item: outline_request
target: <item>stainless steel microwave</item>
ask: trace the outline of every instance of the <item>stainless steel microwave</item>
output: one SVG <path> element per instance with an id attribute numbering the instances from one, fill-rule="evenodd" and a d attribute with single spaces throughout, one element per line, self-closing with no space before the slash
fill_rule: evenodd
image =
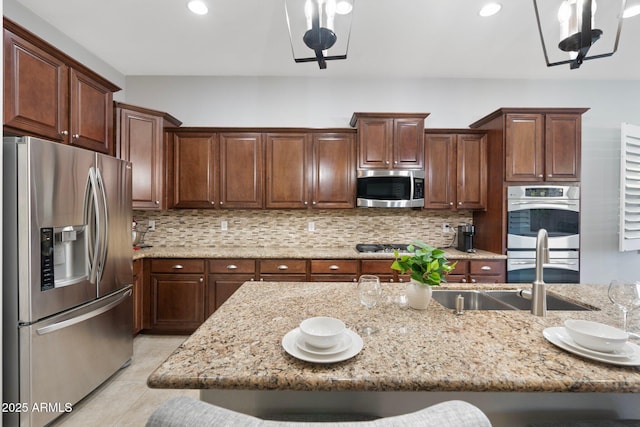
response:
<path id="1" fill-rule="evenodd" d="M 422 170 L 366 170 L 362 169 L 357 171 L 357 206 L 362 207 L 407 208 L 413 208 L 424 207 L 425 172 Z"/>

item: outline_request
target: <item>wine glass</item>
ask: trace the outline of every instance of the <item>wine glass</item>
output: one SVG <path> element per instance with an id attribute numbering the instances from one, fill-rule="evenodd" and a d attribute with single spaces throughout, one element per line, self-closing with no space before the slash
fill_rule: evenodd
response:
<path id="1" fill-rule="evenodd" d="M 370 275 L 361 275 L 357 286 L 359 299 L 360 303 L 364 305 L 368 310 L 376 306 L 381 295 L 382 291 L 380 280 L 378 276 Z M 369 325 L 365 325 L 359 330 L 366 335 L 371 335 L 378 331 L 377 329 Z"/>
<path id="2" fill-rule="evenodd" d="M 622 311 L 623 317 L 623 328 L 626 332 L 628 328 L 627 320 L 629 311 L 640 306 L 640 281 L 632 282 L 626 282 L 619 280 L 614 280 L 609 284 L 608 295 L 609 299 Z"/>

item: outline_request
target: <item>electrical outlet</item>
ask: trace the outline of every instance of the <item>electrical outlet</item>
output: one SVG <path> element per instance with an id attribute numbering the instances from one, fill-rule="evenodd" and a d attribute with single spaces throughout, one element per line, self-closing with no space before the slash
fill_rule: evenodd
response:
<path id="1" fill-rule="evenodd" d="M 148 220 L 148 227 L 147 231 L 154 231 L 156 230 L 155 221 L 156 220 Z"/>
<path id="2" fill-rule="evenodd" d="M 309 221 L 311 222 L 308 222 L 308 231 L 310 232 L 314 232 L 315 230 L 315 223 L 313 221 Z"/>
<path id="3" fill-rule="evenodd" d="M 221 231 L 227 231 L 228 229 L 228 222 L 223 220 L 222 222 L 221 220 Z"/>
<path id="4" fill-rule="evenodd" d="M 442 231 L 446 233 L 452 232 L 450 224 L 446 223 L 445 222 L 442 226 Z"/>

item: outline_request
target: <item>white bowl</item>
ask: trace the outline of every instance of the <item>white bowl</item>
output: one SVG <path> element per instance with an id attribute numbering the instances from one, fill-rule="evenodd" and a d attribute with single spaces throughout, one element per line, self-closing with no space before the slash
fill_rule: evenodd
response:
<path id="1" fill-rule="evenodd" d="M 619 350 L 624 346 L 628 339 L 628 334 L 623 330 L 604 324 L 592 321 L 569 319 L 564 322 L 566 330 L 574 341 L 579 345 L 589 349 L 604 352 L 613 352 Z"/>
<path id="2" fill-rule="evenodd" d="M 346 328 L 344 322 L 338 319 L 330 317 L 314 317 L 303 320 L 300 324 L 300 332 L 305 342 L 310 345 L 321 349 L 325 349 L 337 345 Z"/>

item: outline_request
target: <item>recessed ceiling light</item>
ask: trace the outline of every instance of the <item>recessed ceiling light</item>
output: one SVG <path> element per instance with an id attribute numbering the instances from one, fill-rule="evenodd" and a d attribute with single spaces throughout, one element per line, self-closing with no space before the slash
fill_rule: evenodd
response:
<path id="1" fill-rule="evenodd" d="M 349 14 L 352 10 L 353 8 L 352 4 L 348 1 L 344 0 L 340 1 L 338 1 L 336 5 L 336 13 L 343 15 Z"/>
<path id="2" fill-rule="evenodd" d="M 191 12 L 192 12 L 199 15 L 204 15 L 208 13 L 208 8 L 206 4 L 202 1 L 200 0 L 192 0 L 187 3 L 187 6 Z"/>
<path id="3" fill-rule="evenodd" d="M 500 3 L 487 3 L 480 9 L 479 14 L 479 15 L 483 17 L 487 17 L 492 16 L 496 14 L 501 10 L 502 6 Z"/>
<path id="4" fill-rule="evenodd" d="M 628 18 L 636 16 L 640 14 L 640 4 L 636 4 L 638 5 L 634 5 L 627 8 L 626 9 L 623 14 L 623 18 Z"/>

